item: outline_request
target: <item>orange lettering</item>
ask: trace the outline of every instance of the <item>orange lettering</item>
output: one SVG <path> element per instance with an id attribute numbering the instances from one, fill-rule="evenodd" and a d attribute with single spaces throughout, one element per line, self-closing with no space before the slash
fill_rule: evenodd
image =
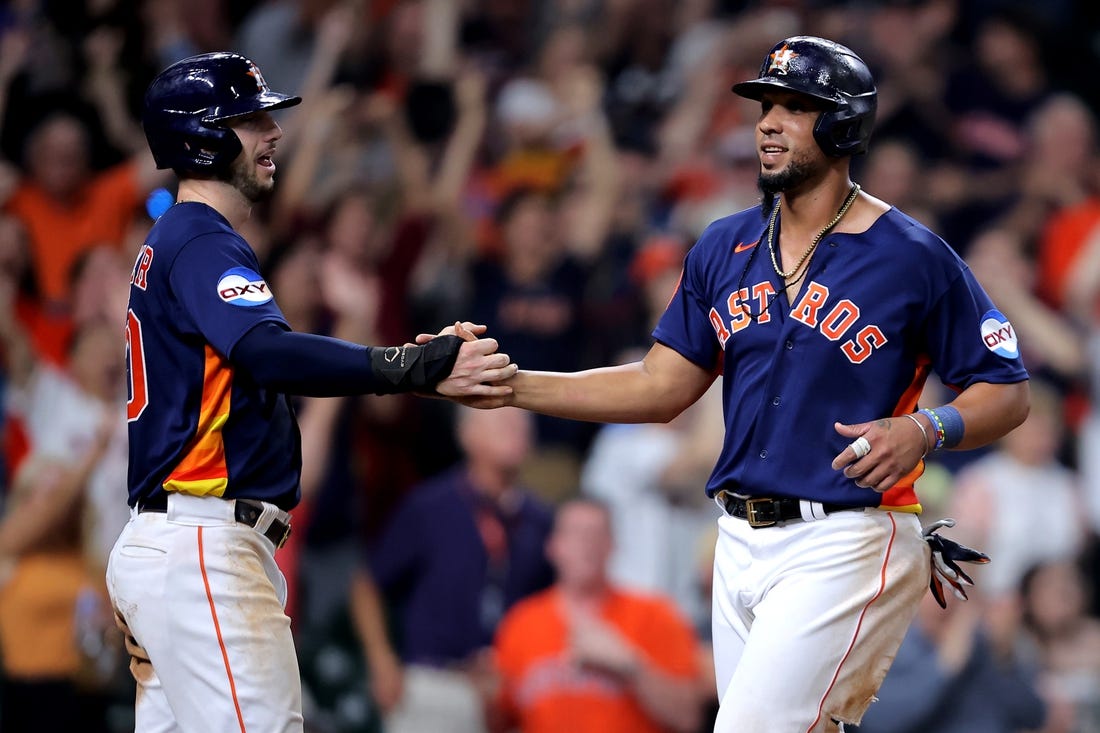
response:
<path id="1" fill-rule="evenodd" d="M 721 346 L 724 349 L 730 333 L 725 327 L 721 316 L 713 306 L 709 313 L 709 319 L 711 324 L 715 331 Z"/>
<path id="2" fill-rule="evenodd" d="M 823 335 L 833 341 L 838 340 L 855 322 L 859 317 L 861 309 L 848 299 L 842 299 L 822 321 L 820 329 Z"/>
<path id="3" fill-rule="evenodd" d="M 807 284 L 805 292 L 791 313 L 792 317 L 810 327 L 816 327 L 818 322 L 818 312 L 824 304 L 829 295 L 829 289 L 813 281 Z"/>
<path id="4" fill-rule="evenodd" d="M 736 333 L 749 325 L 751 318 L 747 309 L 744 303 L 748 298 L 748 288 L 743 288 L 731 294 L 727 300 L 727 307 L 731 317 L 730 326 L 732 333 Z"/>
<path id="5" fill-rule="evenodd" d="M 879 327 L 874 325 L 868 325 L 859 331 L 854 340 L 847 341 L 841 346 L 841 350 L 853 364 L 859 364 L 866 360 L 874 350 L 886 344 L 888 340 Z"/>

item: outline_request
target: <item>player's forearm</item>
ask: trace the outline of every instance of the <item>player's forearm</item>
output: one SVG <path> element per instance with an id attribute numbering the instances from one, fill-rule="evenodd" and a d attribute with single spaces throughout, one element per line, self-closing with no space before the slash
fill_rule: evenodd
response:
<path id="1" fill-rule="evenodd" d="M 960 450 L 968 450 L 986 445 L 1002 437 L 1023 422 L 1029 412 L 1029 385 L 1027 381 L 1005 384 L 975 383 L 962 392 L 949 404 L 959 412 L 964 428 L 961 442 L 954 447 Z M 926 417 L 922 415 L 918 417 L 932 436 L 932 427 Z"/>
<path id="2" fill-rule="evenodd" d="M 331 397 L 364 394 L 388 394 L 430 389 L 447 376 L 456 360 L 460 341 L 455 337 L 443 337 L 421 346 L 399 347 L 371 347 L 324 336 L 288 331 L 272 322 L 258 324 L 239 340 L 230 357 L 235 366 L 246 372 L 262 387 L 284 393 L 312 397 Z"/>
<path id="3" fill-rule="evenodd" d="M 671 348 L 659 343 L 654 345 L 642 360 L 628 364 L 571 373 L 521 371 L 507 383 L 513 390 L 509 403 L 535 412 L 577 420 L 625 423 L 668 422 L 698 400 L 714 380 L 714 374 L 689 361 Z"/>
<path id="4" fill-rule="evenodd" d="M 595 369 L 574 373 L 539 372 L 522 370 L 508 383 L 514 389 L 510 404 L 533 411 L 564 418 L 596 422 L 629 423 L 667 422 L 681 412 L 691 402 L 679 396 L 659 393 L 641 361 L 631 364 Z"/>

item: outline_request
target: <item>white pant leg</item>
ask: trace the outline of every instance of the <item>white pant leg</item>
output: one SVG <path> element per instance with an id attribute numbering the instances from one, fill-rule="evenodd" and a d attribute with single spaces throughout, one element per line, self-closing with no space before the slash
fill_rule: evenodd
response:
<path id="1" fill-rule="evenodd" d="M 140 705 L 139 733 L 173 729 L 160 719 L 170 711 L 180 732 L 197 733 L 244 731 L 298 732 L 303 730 L 300 676 L 288 618 L 283 611 L 287 586 L 274 560 L 272 543 L 253 530 L 232 520 L 232 504 L 221 499 L 172 496 L 168 513 L 143 513 L 134 517 L 123 531 L 111 555 L 107 582 L 115 607 L 124 615 L 135 638 L 148 651 L 169 710 L 158 704 Z"/>
<path id="2" fill-rule="evenodd" d="M 876 693 L 927 588 L 929 569 L 928 550 L 915 515 L 870 510 L 834 513 L 824 520 L 757 529 L 738 519 L 722 516 L 715 563 L 714 632 L 715 665 L 721 702 L 715 733 L 812 733 L 826 730 L 831 718 L 846 722 L 857 722 Z"/>
<path id="3" fill-rule="evenodd" d="M 137 686 L 135 702 L 135 731 L 141 733 L 180 733 L 180 729 L 177 725 L 159 679 L 151 668 L 143 673 L 135 674 Z"/>

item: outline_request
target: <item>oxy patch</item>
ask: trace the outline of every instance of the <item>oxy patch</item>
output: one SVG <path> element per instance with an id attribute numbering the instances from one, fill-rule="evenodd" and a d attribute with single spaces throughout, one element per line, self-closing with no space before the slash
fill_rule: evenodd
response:
<path id="1" fill-rule="evenodd" d="M 997 310 L 993 309 L 986 312 L 981 319 L 980 334 L 983 342 L 988 349 L 999 356 L 1012 359 L 1019 358 L 1019 351 L 1017 339 L 1015 332 L 1007 317 Z"/>
<path id="2" fill-rule="evenodd" d="M 250 307 L 259 306 L 272 300 L 272 295 L 266 283 L 259 274 L 247 268 L 241 267 L 235 267 L 228 270 L 221 275 L 217 285 L 218 296 L 225 302 L 235 306 Z"/>

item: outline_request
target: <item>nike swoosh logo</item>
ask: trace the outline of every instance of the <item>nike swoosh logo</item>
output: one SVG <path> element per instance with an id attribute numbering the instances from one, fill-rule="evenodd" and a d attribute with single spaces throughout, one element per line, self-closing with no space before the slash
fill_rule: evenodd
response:
<path id="1" fill-rule="evenodd" d="M 736 245 L 734 249 L 734 253 L 740 253 L 748 250 L 756 246 L 760 242 L 758 240 L 748 244 L 741 242 Z"/>

